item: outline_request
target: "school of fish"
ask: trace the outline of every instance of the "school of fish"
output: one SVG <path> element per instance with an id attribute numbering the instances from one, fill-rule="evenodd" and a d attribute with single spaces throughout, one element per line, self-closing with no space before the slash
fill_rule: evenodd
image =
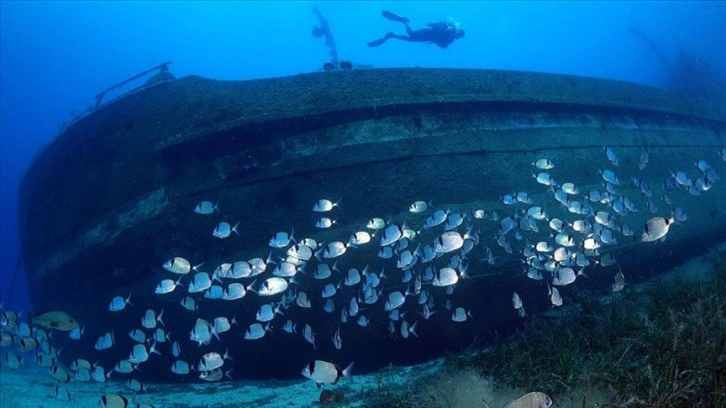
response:
<path id="1" fill-rule="evenodd" d="M 513 255 L 523 261 L 521 273 L 539 286 L 553 308 L 564 304 L 562 289 L 593 273 L 611 273 L 613 293 L 625 289 L 626 279 L 617 262 L 616 246 L 624 240 L 637 241 L 642 245 L 664 240 L 672 229 L 687 222 L 687 212 L 677 205 L 679 195 L 706 195 L 720 179 L 719 171 L 705 159 L 654 180 L 639 176 L 651 159 L 651 151 L 642 149 L 635 169 L 624 170 L 614 148 L 604 147 L 603 167 L 593 189 L 567 182 L 567 174 L 557 174 L 557 163 L 545 156 L 532 163 L 531 178 L 520 191 L 503 192 L 498 208 L 461 210 L 435 206 L 431 201 L 415 200 L 400 213 L 408 215 L 403 223 L 388 215 L 372 214 L 364 228 L 335 240 L 320 242 L 313 236 L 295 238 L 294 230 L 270 231 L 269 252 L 253 259 L 231 259 L 220 263 L 188 258 L 179 253 L 159 261 L 159 281 L 148 291 L 161 298 L 173 292 L 185 291 L 178 307 L 197 316 L 194 326 L 167 330 L 163 320 L 165 309 L 135 311 L 138 323 L 126 333 L 115 331 L 96 334 L 95 349 L 101 352 L 116 346 L 116 336 L 129 336 L 134 342 L 126 358 L 108 368 L 80 358 L 65 366 L 51 343 L 51 331 L 67 331 L 71 339 L 79 340 L 87 329 L 63 312 L 53 312 L 24 321 L 18 313 L 4 309 L 0 321 L 3 368 L 17 369 L 28 355 L 59 382 L 50 393 L 67 402 L 73 398 L 63 385 L 71 380 L 105 382 L 114 372 L 125 377 L 131 393 L 143 392 L 144 386 L 132 374 L 164 352 L 174 356 L 169 370 L 179 376 L 195 376 L 209 382 L 232 377 L 228 361 L 235 361 L 226 349 L 224 334 L 235 329 L 246 341 L 262 341 L 273 329 L 304 338 L 313 356 L 322 340 L 339 350 L 347 344 L 340 328 L 347 326 L 346 333 L 364 333 L 373 322 L 367 317 L 372 310 L 385 312 L 389 318 L 383 323 L 399 342 L 418 336 L 417 329 L 432 320 L 441 319 L 462 325 L 476 319 L 465 299 L 452 302 L 452 294 L 485 267 L 496 268 L 500 258 Z M 354 362 L 347 362 L 345 370 L 335 363 L 311 358 L 299 373 L 319 385 L 334 384 L 351 374 Z M 310 205 L 315 227 L 331 232 L 340 227 L 342 202 L 323 197 Z M 202 315 L 197 302 L 247 302 L 251 296 L 261 304 L 254 315 Z M 286 312 L 292 307 L 337 316 L 334 328 L 313 327 L 310 321 L 289 319 Z M 244 224 L 222 221 L 206 232 L 223 241 L 244 233 Z M 104 394 L 98 402 L 103 408 L 150 407 L 146 402 L 134 404 L 122 394 Z M 109 319 L 133 307 L 133 293 L 115 295 L 108 303 Z M 204 200 L 191 210 L 197 216 L 212 217 L 219 212 L 220 203 Z M 512 294 L 512 316 L 524 318 L 526 301 L 515 290 Z M 632 225 L 629 221 L 633 213 L 651 213 L 644 225 Z M 549 396 L 533 393 L 521 398 L 536 398 L 538 406 L 551 406 Z M 218 351 L 196 352 L 194 345 L 217 344 Z M 484 227 L 497 231 L 493 236 L 482 236 Z M 348 262 L 350 252 L 366 262 Z M 197 354 L 196 359 L 181 359 L 183 347 L 187 356 Z M 721 148 L 717 154 L 726 162 L 726 152 Z M 665 204 L 666 210 L 660 210 L 657 200 Z"/>

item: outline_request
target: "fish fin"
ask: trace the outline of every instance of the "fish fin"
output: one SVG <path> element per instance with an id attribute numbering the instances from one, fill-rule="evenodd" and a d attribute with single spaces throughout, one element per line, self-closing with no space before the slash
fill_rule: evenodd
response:
<path id="1" fill-rule="evenodd" d="M 342 370 L 341 374 L 352 381 L 352 370 L 354 369 L 355 361 L 353 361 L 343 370 Z"/>

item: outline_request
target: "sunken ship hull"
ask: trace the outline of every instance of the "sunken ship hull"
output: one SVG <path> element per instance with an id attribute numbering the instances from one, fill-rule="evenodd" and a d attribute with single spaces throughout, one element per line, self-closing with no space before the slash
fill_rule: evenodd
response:
<path id="1" fill-rule="evenodd" d="M 548 157 L 557 166 L 549 172 L 560 182 L 573 182 L 583 193 L 603 185 L 598 171 L 611 167 L 634 200 L 643 198 L 631 184 L 631 176 L 649 178 L 658 210 L 653 214 L 638 200 L 639 210 L 627 218 L 636 235 L 604 250 L 614 252 L 623 271 L 632 279 L 644 279 L 705 250 L 726 237 L 726 185 L 716 182 L 711 190 L 696 197 L 683 190 L 671 193 L 673 205 L 661 202 L 663 180 L 677 170 L 697 171 L 692 164 L 703 158 L 726 174 L 717 150 L 726 144 L 726 105 L 631 83 L 562 75 L 484 70 L 419 69 L 379 69 L 328 72 L 250 81 L 220 81 L 190 76 L 142 89 L 97 109 L 67 128 L 37 156 L 23 179 L 20 197 L 20 232 L 25 270 L 35 310 L 64 310 L 86 325 L 85 345 L 68 344 L 76 354 L 91 349 L 96 337 L 114 329 L 122 340 L 113 350 L 93 356 L 110 366 L 128 355 L 127 332 L 138 325 L 145 309 L 164 310 L 164 323 L 172 338 L 187 341 L 197 315 L 237 317 L 241 325 L 222 335 L 224 347 L 245 364 L 235 367 L 235 376 L 256 377 L 279 376 L 283 365 L 292 377 L 313 357 L 338 360 L 342 366 L 355 359 L 359 370 L 419 360 L 511 328 L 520 320 L 511 305 L 512 290 L 517 290 L 532 314 L 550 306 L 544 282 L 529 282 L 520 256 L 503 253 L 494 241 L 499 222 L 471 218 L 471 210 L 495 211 L 501 217 L 519 214 L 528 207 L 503 205 L 502 195 L 524 190 L 552 216 L 569 217 L 568 212 L 551 199 L 552 190 L 535 181 L 533 161 Z M 329 340 L 340 325 L 339 310 L 360 293 L 354 288 L 339 288 L 334 314 L 322 311 L 321 283 L 312 279 L 313 267 L 291 289 L 310 293 L 314 311 L 291 308 L 262 341 L 245 341 L 244 332 L 261 304 L 280 299 L 249 294 L 235 303 L 198 296 L 199 312 L 189 313 L 179 305 L 193 274 L 182 277 L 182 286 L 167 295 L 154 293 L 161 279 L 178 278 L 161 267 L 169 258 L 180 255 L 210 274 L 218 264 L 258 257 L 278 261 L 286 252 L 267 246 L 273 233 L 293 230 L 296 238 L 312 237 L 319 242 L 344 241 L 375 217 L 419 229 L 428 213 L 414 215 L 407 210 L 416 199 L 431 203 L 434 208 L 467 213 L 473 228 L 498 257 L 495 265 L 487 264 L 483 245 L 478 245 L 468 260 L 469 281 L 459 283 L 451 301 L 472 310 L 473 324 L 452 324 L 442 295 L 437 299 L 446 329 L 419 322 L 416 338 L 405 341 L 389 331 L 382 298 L 370 311 L 371 326 L 361 329 L 353 320 L 343 327 L 344 348 L 336 351 Z M 667 241 L 654 243 L 638 242 L 645 221 L 653 215 L 669 216 L 676 205 L 688 210 L 688 222 L 672 226 Z M 373 272 L 385 269 L 377 255 L 380 232 L 367 247 L 349 248 L 338 267 L 341 271 L 370 264 Z M 317 352 L 299 335 L 292 337 L 278 329 L 287 318 L 316 328 Z M 331 229 L 317 229 L 313 204 L 323 198 L 341 202 L 329 216 L 337 221 Z M 616 270 L 593 266 L 584 285 L 594 291 L 607 291 Z M 383 294 L 408 288 L 394 264 L 387 269 Z M 110 298 L 132 294 L 132 305 L 115 315 L 107 311 Z M 220 220 L 236 225 L 239 233 L 222 240 L 211 234 Z M 219 211 L 208 215 L 194 214 L 195 206 L 204 199 L 219 204 Z M 608 163 L 602 146 L 617 150 L 621 162 L 616 169 Z M 639 172 L 638 156 L 647 147 L 651 161 Z M 166 363 L 156 379 L 173 378 Z M 438 235 L 421 232 L 421 242 L 431 242 Z M 411 312 L 408 323 L 422 319 Z M 330 279 L 338 285 L 342 274 Z"/>

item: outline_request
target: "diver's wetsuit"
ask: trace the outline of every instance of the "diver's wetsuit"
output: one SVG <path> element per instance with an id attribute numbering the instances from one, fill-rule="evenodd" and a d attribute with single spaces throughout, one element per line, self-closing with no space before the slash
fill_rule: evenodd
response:
<path id="1" fill-rule="evenodd" d="M 377 40 L 368 43 L 368 47 L 376 47 L 382 45 L 389 39 L 396 39 L 404 41 L 413 42 L 432 43 L 442 48 L 446 48 L 456 40 L 463 37 L 465 33 L 464 30 L 458 29 L 454 24 L 447 22 L 439 22 L 427 24 L 427 28 L 413 30 L 408 23 L 409 19 L 384 10 L 381 15 L 390 20 L 403 23 L 406 29 L 407 35 L 401 35 L 390 32 L 383 37 Z"/>

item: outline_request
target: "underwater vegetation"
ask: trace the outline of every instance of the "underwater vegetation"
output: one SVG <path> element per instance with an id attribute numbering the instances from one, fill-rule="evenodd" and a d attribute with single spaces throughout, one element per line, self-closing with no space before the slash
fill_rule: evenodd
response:
<path id="1" fill-rule="evenodd" d="M 726 407 L 726 246 L 722 245 L 705 256 L 708 271 L 696 277 L 683 274 L 675 277 L 661 276 L 652 282 L 603 297 L 584 291 L 580 291 L 574 310 L 557 310 L 555 314 L 534 316 L 520 332 L 486 349 L 447 357 L 447 366 L 456 369 L 474 369 L 483 377 L 493 379 L 496 387 L 510 387 L 543 391 L 553 397 L 557 406 L 558 397 L 577 392 L 582 394 L 576 406 L 589 407 Z M 603 389 L 610 390 L 613 403 L 603 405 L 593 402 L 589 394 Z"/>

